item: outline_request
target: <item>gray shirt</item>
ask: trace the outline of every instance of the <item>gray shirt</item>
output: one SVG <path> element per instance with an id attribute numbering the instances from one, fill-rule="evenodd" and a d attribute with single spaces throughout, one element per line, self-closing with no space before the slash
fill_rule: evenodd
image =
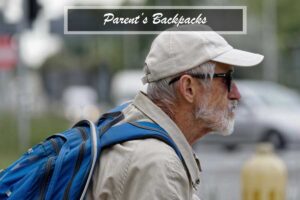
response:
<path id="1" fill-rule="evenodd" d="M 87 199 L 116 200 L 188 200 L 192 199 L 197 200 L 198 198 L 194 193 L 200 181 L 200 164 L 193 151 L 183 134 L 174 122 L 157 106 L 144 94 L 141 91 L 135 98 L 133 102 L 124 110 L 125 119 L 121 122 L 138 121 L 150 121 L 156 123 L 166 130 L 179 149 L 185 162 L 181 161 L 175 152 L 170 146 L 159 140 L 155 139 L 134 140 L 115 145 L 103 151 L 94 172 L 93 179 L 89 187 L 87 194 Z"/>

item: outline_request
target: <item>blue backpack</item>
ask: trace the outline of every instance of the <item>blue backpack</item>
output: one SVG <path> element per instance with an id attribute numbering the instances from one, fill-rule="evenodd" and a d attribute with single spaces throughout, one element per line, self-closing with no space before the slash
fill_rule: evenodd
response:
<path id="1" fill-rule="evenodd" d="M 131 140 L 150 138 L 156 138 L 165 142 L 173 148 L 182 161 L 182 157 L 176 145 L 164 130 L 156 124 L 148 122 L 133 122 L 118 124 L 124 117 L 122 111 L 128 104 L 118 107 L 103 115 L 96 124 L 86 120 L 81 121 L 72 128 L 62 133 L 51 136 L 41 143 L 31 148 L 18 160 L 0 173 L 0 199 L 16 200 L 25 199 L 39 199 L 43 200 L 62 199 L 69 199 L 73 200 L 80 199 L 84 199 L 97 160 L 102 150 L 115 144 Z"/>

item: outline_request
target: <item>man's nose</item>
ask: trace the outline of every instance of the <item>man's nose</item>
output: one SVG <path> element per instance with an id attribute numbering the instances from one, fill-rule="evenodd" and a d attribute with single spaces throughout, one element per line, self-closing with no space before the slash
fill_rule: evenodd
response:
<path id="1" fill-rule="evenodd" d="M 228 93 L 228 98 L 231 100 L 239 100 L 241 99 L 241 95 L 236 84 L 233 82 L 232 83 L 231 91 Z"/>

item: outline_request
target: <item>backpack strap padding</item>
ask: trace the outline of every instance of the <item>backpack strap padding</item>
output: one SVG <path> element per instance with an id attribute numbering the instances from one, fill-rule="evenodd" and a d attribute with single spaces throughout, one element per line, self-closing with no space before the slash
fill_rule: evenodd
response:
<path id="1" fill-rule="evenodd" d="M 171 146 L 182 162 L 184 162 L 184 160 L 177 146 L 173 140 L 170 137 L 167 132 L 163 130 L 160 126 L 154 123 L 148 122 L 132 122 L 128 123 L 125 123 L 118 125 L 112 127 L 105 132 L 105 134 L 101 135 L 100 140 L 100 146 L 102 146 L 102 148 L 106 148 L 113 145 L 131 140 L 154 138 L 162 141 Z"/>
<path id="2" fill-rule="evenodd" d="M 106 114 L 111 114 L 111 116 L 112 120 L 109 121 L 104 125 L 100 128 L 100 137 L 103 134 L 110 128 L 114 125 L 118 123 L 119 122 L 124 119 L 124 115 L 123 113 L 119 111 L 120 112 L 108 113 Z"/>

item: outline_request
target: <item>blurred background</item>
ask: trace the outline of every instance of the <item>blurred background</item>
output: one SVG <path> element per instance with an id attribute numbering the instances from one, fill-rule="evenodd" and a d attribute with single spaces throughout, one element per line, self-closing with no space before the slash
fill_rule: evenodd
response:
<path id="1" fill-rule="evenodd" d="M 240 102 L 234 135 L 224 138 L 213 135 L 196 144 L 194 148 L 202 162 L 203 175 L 199 196 L 208 200 L 225 199 L 231 200 L 240 199 L 240 170 L 244 163 L 254 152 L 256 143 L 262 141 L 268 141 L 274 144 L 277 153 L 286 163 L 288 170 L 287 200 L 300 199 L 300 167 L 298 141 L 300 137 L 300 100 L 298 92 L 300 91 L 300 1 L 283 0 L 136 0 L 25 0 L 0 0 L 0 168 L 4 168 L 20 156 L 24 150 L 41 141 L 51 134 L 65 130 L 81 118 L 95 120 L 104 112 L 113 106 L 134 97 L 137 91 L 144 88 L 139 80 L 141 78 L 143 63 L 155 35 L 63 35 L 63 13 L 65 5 L 96 5 L 181 6 L 247 6 L 247 35 L 223 35 L 232 46 L 265 55 L 265 60 L 260 66 L 249 69 L 236 69 L 235 75 L 244 99 Z"/>

